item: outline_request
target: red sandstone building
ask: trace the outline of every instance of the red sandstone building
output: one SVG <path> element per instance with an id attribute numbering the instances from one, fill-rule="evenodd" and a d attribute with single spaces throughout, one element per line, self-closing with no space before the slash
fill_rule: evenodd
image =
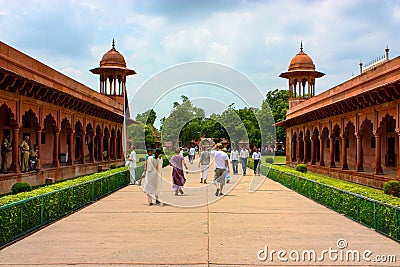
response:
<path id="1" fill-rule="evenodd" d="M 124 116 L 124 96 L 127 76 L 135 74 L 133 70 L 127 68 L 124 58 L 115 48 L 114 42 L 111 50 L 104 54 L 99 67 L 90 71 L 100 76 L 100 93 L 82 84 L 5 44 L 0 41 L 0 141 L 9 134 L 11 146 L 7 164 L 8 174 L 0 173 L 0 193 L 9 192 L 12 185 L 19 181 L 29 182 L 31 185 L 42 184 L 48 179 L 60 180 L 96 172 L 99 166 L 122 165 L 124 161 L 123 130 Z M 30 148 L 36 143 L 39 148 L 39 156 L 41 163 L 38 171 L 20 172 L 21 154 L 19 148 L 20 143 L 26 134 L 30 137 Z"/>
<path id="2" fill-rule="evenodd" d="M 379 188 L 389 179 L 400 179 L 400 156 L 399 151 L 400 139 L 400 56 L 390 60 L 388 47 L 385 54 L 364 67 L 360 62 L 360 74 L 318 95 L 314 95 L 316 79 L 322 77 L 323 73 L 316 71 L 313 61 L 303 50 L 302 45 L 300 51 L 291 61 L 287 72 L 281 73 L 280 77 L 289 79 L 289 107 L 286 119 L 278 124 L 287 128 L 286 149 L 286 160 L 289 165 L 304 163 L 313 171 L 324 173 L 329 175 Z"/>

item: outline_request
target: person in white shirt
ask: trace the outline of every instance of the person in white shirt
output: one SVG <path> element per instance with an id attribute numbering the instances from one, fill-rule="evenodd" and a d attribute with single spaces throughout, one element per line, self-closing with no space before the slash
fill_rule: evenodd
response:
<path id="1" fill-rule="evenodd" d="M 131 146 L 131 151 L 129 155 L 128 162 L 129 160 L 130 181 L 130 184 L 133 185 L 136 183 L 135 173 L 136 163 L 136 156 L 135 147 L 133 146 Z"/>
<path id="2" fill-rule="evenodd" d="M 259 166 L 261 162 L 260 163 L 261 159 L 261 152 L 258 151 L 257 147 L 254 147 L 254 151 L 252 155 L 252 158 L 254 162 L 254 174 L 255 176 L 258 172 L 258 175 L 260 175 L 260 166 Z"/>
<path id="3" fill-rule="evenodd" d="M 243 146 L 241 151 L 240 152 L 241 164 L 242 162 L 243 175 L 246 175 L 247 166 L 248 162 L 249 152 L 246 148 L 247 147 Z"/>
<path id="4" fill-rule="evenodd" d="M 232 168 L 234 176 L 236 174 L 238 174 L 238 167 L 239 153 L 236 148 L 235 146 L 231 152 L 230 156 L 230 160 L 232 164 Z"/>
<path id="5" fill-rule="evenodd" d="M 193 161 L 195 157 L 195 152 L 196 152 L 194 147 L 192 146 L 189 151 L 189 155 L 188 153 L 190 163 L 193 164 Z"/>
<path id="6" fill-rule="evenodd" d="M 221 196 L 223 195 L 222 191 L 225 184 L 225 182 L 226 170 L 229 174 L 229 160 L 228 155 L 224 152 L 222 150 L 223 145 L 219 143 L 215 145 L 213 149 L 217 148 L 217 150 L 212 150 L 210 154 L 214 155 L 215 170 L 215 174 L 214 181 L 217 188 L 215 195 L 217 196 Z"/>

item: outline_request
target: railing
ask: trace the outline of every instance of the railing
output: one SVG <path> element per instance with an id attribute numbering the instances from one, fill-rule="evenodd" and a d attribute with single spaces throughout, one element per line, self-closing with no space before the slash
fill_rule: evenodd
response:
<path id="1" fill-rule="evenodd" d="M 343 190 L 315 181 L 289 173 L 274 169 L 273 167 L 269 168 L 262 165 L 261 172 L 269 178 L 280 183 L 285 186 L 303 195 L 320 203 L 325 206 L 342 214 L 362 224 L 374 229 L 383 234 L 395 240 L 400 241 L 400 208 L 392 205 L 375 200 L 353 193 Z"/>
<path id="2" fill-rule="evenodd" d="M 0 247 L 18 238 L 47 224 L 71 213 L 76 210 L 81 208 L 129 184 L 129 170 L 124 171 L 112 174 L 86 182 L 33 197 L 9 204 L 0 207 Z M 143 170 L 143 166 L 136 168 L 136 177 L 140 176 Z"/>

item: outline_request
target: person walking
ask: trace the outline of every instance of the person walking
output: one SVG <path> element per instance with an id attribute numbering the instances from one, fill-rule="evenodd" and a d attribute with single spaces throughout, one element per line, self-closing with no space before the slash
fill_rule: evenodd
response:
<path id="1" fill-rule="evenodd" d="M 203 151 L 201 153 L 199 163 L 198 165 L 200 169 L 200 179 L 201 177 L 200 183 L 202 183 L 207 184 L 208 172 L 209 167 L 210 163 L 210 153 L 207 149 L 207 147 L 203 147 Z"/>
<path id="2" fill-rule="evenodd" d="M 215 183 L 217 189 L 215 195 L 217 196 L 221 196 L 223 195 L 222 191 L 225 184 L 225 180 L 226 172 L 230 173 L 229 172 L 229 159 L 228 155 L 224 152 L 222 150 L 223 145 L 219 143 L 214 146 L 212 151 L 211 152 L 212 155 L 214 155 L 215 169 L 214 183 Z M 213 150 L 216 148 L 218 150 Z"/>
<path id="3" fill-rule="evenodd" d="M 236 148 L 236 145 L 231 152 L 230 156 L 230 160 L 232 165 L 233 175 L 238 174 L 238 167 L 239 153 Z"/>
<path id="4" fill-rule="evenodd" d="M 1 155 L 2 159 L 1 164 L 1 172 L 4 173 L 8 173 L 7 166 L 8 155 L 10 151 L 9 146 L 10 148 L 9 135 L 8 135 L 3 138 L 1 148 Z"/>
<path id="5" fill-rule="evenodd" d="M 260 175 L 260 166 L 259 166 L 261 162 L 260 163 L 261 159 L 261 152 L 258 151 L 257 147 L 254 147 L 254 151 L 252 155 L 252 158 L 254 162 L 254 174 L 255 176 L 258 172 L 258 175 Z"/>
<path id="6" fill-rule="evenodd" d="M 247 166 L 248 162 L 249 152 L 244 145 L 243 147 L 242 145 L 242 150 L 240 152 L 241 164 L 242 162 L 243 175 L 246 175 Z"/>
<path id="7" fill-rule="evenodd" d="M 175 155 L 169 160 L 170 164 L 173 168 L 172 172 L 173 184 L 173 189 L 175 193 L 176 197 L 177 196 L 179 191 L 182 195 L 184 193 L 182 189 L 186 181 L 183 171 L 183 164 L 187 170 L 189 168 L 188 167 L 185 162 L 184 157 L 180 155 L 180 150 L 178 147 L 175 152 Z"/>
<path id="8" fill-rule="evenodd" d="M 196 152 L 194 147 L 192 146 L 189 151 L 189 160 L 192 165 L 193 163 L 193 161 L 195 157 L 195 152 Z"/>
<path id="9" fill-rule="evenodd" d="M 26 172 L 29 171 L 29 156 L 30 152 L 29 141 L 29 137 L 30 136 L 26 135 L 20 145 L 21 155 L 21 170 L 22 172 Z"/>
<path id="10" fill-rule="evenodd" d="M 156 149 L 156 152 L 154 156 L 153 155 L 149 156 L 145 162 L 144 167 L 144 182 L 143 191 L 147 194 L 149 206 L 153 205 L 152 199 L 155 198 L 156 200 L 155 204 L 159 204 L 164 205 L 160 202 L 161 196 L 162 178 L 161 174 L 162 168 L 162 160 L 160 156 L 162 150 Z"/>
<path id="11" fill-rule="evenodd" d="M 129 160 L 130 181 L 131 186 L 132 185 L 135 185 L 136 181 L 135 175 L 135 170 L 137 162 L 137 157 L 135 149 L 135 146 L 131 146 L 131 151 L 129 155 L 128 162 Z M 138 186 L 139 184 L 139 187 L 141 183 L 139 178 Z"/>

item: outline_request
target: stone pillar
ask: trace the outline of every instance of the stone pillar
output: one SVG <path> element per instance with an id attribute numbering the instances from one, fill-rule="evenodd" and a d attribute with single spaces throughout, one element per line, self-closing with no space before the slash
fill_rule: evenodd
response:
<path id="1" fill-rule="evenodd" d="M 104 137 L 102 136 L 100 136 L 100 147 L 99 151 L 100 155 L 100 162 L 102 163 L 104 162 L 103 155 L 103 151 Z"/>
<path id="2" fill-rule="evenodd" d="M 111 137 L 109 136 L 105 138 L 107 138 L 107 152 L 106 159 L 109 163 L 111 156 L 110 154 L 111 150 L 111 145 L 110 143 Z"/>
<path id="3" fill-rule="evenodd" d="M 307 162 L 307 140 L 305 136 L 304 137 L 304 143 L 303 141 L 304 149 L 303 147 L 304 153 L 303 151 L 304 156 L 303 163 L 306 164 L 307 164 L 308 160 Z"/>
<path id="4" fill-rule="evenodd" d="M 73 133 L 69 133 L 68 136 L 69 140 L 68 155 L 68 159 L 67 164 L 71 166 L 72 166 L 76 165 L 74 164 L 73 145 L 74 134 Z"/>
<path id="5" fill-rule="evenodd" d="M 342 164 L 342 170 L 348 170 L 347 155 L 346 142 L 347 136 L 343 134 L 341 134 L 342 148 L 341 154 Z"/>
<path id="6" fill-rule="evenodd" d="M 358 172 L 362 172 L 364 171 L 363 166 L 363 160 L 362 143 L 362 135 L 358 133 L 356 135 L 357 149 L 356 153 L 357 157 L 356 170 Z"/>
<path id="7" fill-rule="evenodd" d="M 296 152 L 297 156 L 296 154 L 297 163 L 301 163 L 300 153 L 301 145 L 301 139 L 299 135 L 297 145 L 297 152 L 296 150 L 297 154 Z"/>
<path id="8" fill-rule="evenodd" d="M 315 147 L 315 143 L 317 139 L 316 137 L 313 137 L 311 143 L 311 165 L 315 165 L 316 163 L 316 158 Z"/>
<path id="9" fill-rule="evenodd" d="M 85 161 L 85 134 L 86 133 L 82 132 L 81 139 L 81 163 L 83 164 L 87 163 Z"/>
<path id="10" fill-rule="evenodd" d="M 375 152 L 375 163 L 374 174 L 377 175 L 381 175 L 383 174 L 383 170 L 381 164 L 381 135 L 380 133 L 376 133 L 374 134 L 375 138 L 376 147 Z"/>
<path id="11" fill-rule="evenodd" d="M 41 139 L 42 129 L 40 126 L 37 130 L 36 135 L 37 133 L 37 137 L 38 153 L 39 165 L 36 167 L 40 170 L 42 170 L 41 152 Z"/>
<path id="12" fill-rule="evenodd" d="M 12 144 L 12 162 L 10 166 L 10 171 L 14 172 L 18 174 L 21 173 L 19 163 L 19 146 L 18 141 L 19 131 L 19 127 L 13 127 L 12 132 L 13 130 L 12 137 L 13 135 Z"/>
<path id="13" fill-rule="evenodd" d="M 114 135 L 113 140 L 113 159 L 115 160 L 117 159 L 117 155 L 116 142 L 116 138 Z"/>
<path id="14" fill-rule="evenodd" d="M 53 166 L 60 168 L 59 155 L 59 136 L 60 132 L 58 130 L 54 132 L 54 140 L 53 157 Z"/>
<path id="15" fill-rule="evenodd" d="M 332 135 L 330 137 L 330 167 L 332 168 L 336 167 L 335 163 L 334 154 L 334 145 L 335 137 L 336 136 Z"/>
<path id="16" fill-rule="evenodd" d="M 324 141 L 325 141 L 323 137 L 321 136 L 319 137 L 320 145 L 320 160 L 319 165 L 321 166 L 325 166 L 324 159 Z"/>
<path id="17" fill-rule="evenodd" d="M 89 152 L 90 154 L 90 161 L 91 163 L 95 163 L 94 149 L 95 145 L 94 140 L 94 134 L 92 134 L 90 135 L 91 145 L 92 143 L 91 148 Z"/>

